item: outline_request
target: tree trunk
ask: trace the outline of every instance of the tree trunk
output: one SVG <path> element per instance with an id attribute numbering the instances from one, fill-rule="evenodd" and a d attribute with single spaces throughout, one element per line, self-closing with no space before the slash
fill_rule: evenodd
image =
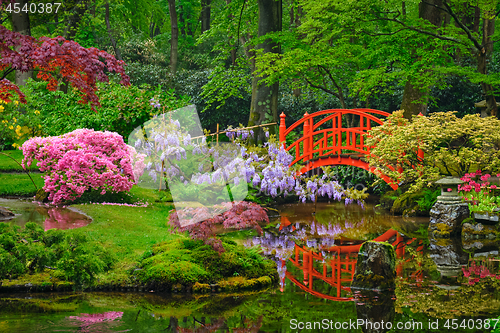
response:
<path id="1" fill-rule="evenodd" d="M 88 8 L 89 0 L 85 0 L 79 1 L 66 2 L 65 10 L 71 11 L 73 13 L 70 15 L 68 15 L 68 22 L 64 34 L 65 38 L 69 40 L 73 40 L 76 34 L 79 24 L 81 20 Z"/>
<path id="2" fill-rule="evenodd" d="M 211 5 L 211 0 L 201 0 L 202 11 L 201 12 L 201 33 L 210 29 L 210 25 Z"/>
<path id="3" fill-rule="evenodd" d="M 228 36 L 228 43 L 231 47 L 230 53 L 231 59 L 231 65 L 235 67 L 236 61 L 237 52 L 236 47 L 238 35 L 234 38 L 232 35 Z M 234 15 L 230 13 L 229 16 L 230 19 L 233 20 L 235 19 Z M 229 5 L 231 2 L 231 0 L 226 0 L 226 4 Z M 253 72 L 255 67 L 251 67 L 251 72 Z M 248 50 L 245 50 L 245 51 L 248 57 Z M 233 38 L 236 39 L 234 43 L 232 42 Z M 242 44 L 244 45 L 245 44 L 242 40 Z M 251 56 L 247 58 L 251 59 Z M 239 39 L 243 39 L 245 38 L 241 38 Z M 253 63 L 252 66 L 254 65 Z"/>
<path id="4" fill-rule="evenodd" d="M 174 77 L 177 69 L 178 55 L 178 39 L 179 33 L 178 29 L 177 16 L 175 4 L 175 0 L 168 0 L 170 16 L 171 24 L 171 45 L 170 60 L 170 64 L 171 73 Z"/>
<path id="5" fill-rule="evenodd" d="M 13 27 L 13 31 L 21 33 L 21 34 L 31 36 L 30 24 L 29 15 L 25 12 L 21 11 L 17 13 L 12 12 L 11 16 Z M 27 79 L 32 77 L 32 71 L 23 72 L 19 70 L 16 70 L 15 77 L 15 83 L 17 86 L 21 86 L 25 85 Z M 28 0 L 19 0 L 18 2 L 21 9 L 26 4 L 28 4 Z"/>
<path id="6" fill-rule="evenodd" d="M 279 83 L 269 86 L 261 82 L 266 77 L 255 71 L 251 74 L 253 75 L 252 86 L 252 99 L 248 126 L 260 125 L 261 124 L 278 121 L 277 107 L 278 103 L 278 95 Z M 281 31 L 282 7 L 281 0 L 258 0 L 259 17 L 258 32 L 258 36 L 263 36 L 268 33 Z M 279 45 L 268 39 L 256 47 L 262 49 L 264 53 L 272 52 L 279 53 L 280 49 Z M 265 141 L 264 132 L 261 130 L 255 131 L 257 142 Z M 275 132 L 273 127 L 271 133 Z"/>
<path id="7" fill-rule="evenodd" d="M 294 6 L 292 4 L 290 11 L 290 25 L 291 29 L 298 28 L 301 24 L 302 11 L 302 7 L 298 4 L 296 9 L 296 13 L 294 10 Z M 297 98 L 301 96 L 302 92 L 301 87 L 297 87 L 293 89 L 293 96 Z M 293 82 L 299 83 L 299 79 L 295 78 L 297 79 L 293 79 Z"/>
<path id="8" fill-rule="evenodd" d="M 402 110 L 404 110 L 404 118 L 411 119 L 413 115 L 417 115 L 421 113 L 426 116 L 427 108 L 427 103 L 421 102 L 425 99 L 426 92 L 420 89 L 412 84 L 411 80 L 408 80 L 405 85 L 401 107 Z M 416 104 L 414 101 L 421 101 Z"/>
<path id="9" fill-rule="evenodd" d="M 483 48 L 480 50 L 478 50 L 478 69 L 479 73 L 486 75 L 488 73 L 487 68 L 487 63 L 493 51 L 493 43 L 491 37 L 494 33 L 495 28 L 495 24 L 494 19 L 489 19 L 483 18 L 483 34 L 482 44 Z M 486 114 L 500 118 L 498 111 L 497 103 L 494 94 L 494 90 L 492 85 L 483 82 L 481 85 L 486 101 Z M 490 16 L 488 15 L 484 15 L 485 17 Z"/>
<path id="10" fill-rule="evenodd" d="M 404 111 L 404 117 L 410 119 L 411 119 L 413 115 L 417 115 L 421 113 L 426 116 L 427 110 L 427 96 L 429 92 L 428 88 L 423 89 L 414 83 L 415 81 L 410 77 L 405 85 L 401 107 Z M 437 8 L 442 6 L 443 0 L 429 0 L 427 1 L 421 1 L 419 5 L 419 17 L 428 21 L 436 27 L 441 27 L 445 21 L 445 13 Z"/>
<path id="11" fill-rule="evenodd" d="M 115 39 L 113 38 L 111 28 L 109 16 L 110 16 L 109 7 L 109 3 L 108 0 L 105 4 L 105 18 L 108 35 L 110 39 L 113 49 L 115 53 L 117 61 L 118 60 L 123 60 L 120 52 L 117 46 Z"/>
<path id="12" fill-rule="evenodd" d="M 185 21 L 183 6 L 181 5 L 179 5 L 179 17 L 180 29 L 181 35 L 187 36 L 186 35 L 186 19 Z"/>

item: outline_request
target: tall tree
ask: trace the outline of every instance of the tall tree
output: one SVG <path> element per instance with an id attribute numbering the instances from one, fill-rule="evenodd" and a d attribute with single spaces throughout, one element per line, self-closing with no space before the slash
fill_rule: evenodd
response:
<path id="1" fill-rule="evenodd" d="M 441 12 L 450 20 L 450 24 L 445 25 L 437 29 L 435 25 L 409 18 L 401 17 L 401 11 L 388 9 L 382 14 L 378 14 L 376 19 L 397 23 L 399 28 L 406 31 L 410 30 L 419 34 L 432 37 L 434 54 L 441 57 L 435 57 L 432 65 L 441 62 L 440 66 L 425 66 L 428 67 L 436 67 L 439 73 L 458 74 L 467 76 L 473 82 L 481 85 L 486 100 L 487 112 L 492 115 L 500 116 L 497 111 L 494 86 L 500 84 L 499 78 L 488 74 L 488 61 L 492 57 L 493 45 L 498 39 L 494 37 L 495 30 L 494 21 L 500 13 L 498 9 L 499 2 L 495 0 L 491 1 L 474 1 L 469 3 L 458 0 L 434 0 L 432 1 L 422 1 L 427 8 L 431 8 L 433 13 Z M 443 67 L 443 60 L 452 53 L 454 57 L 457 53 L 461 56 L 469 56 L 474 57 L 477 65 L 475 71 L 470 67 L 457 65 L 448 60 Z M 479 27 L 481 21 L 483 27 L 476 32 L 474 28 Z M 438 48 L 442 48 L 445 52 L 438 53 Z"/>
<path id="2" fill-rule="evenodd" d="M 262 73 L 255 68 L 252 73 L 253 77 L 252 82 L 252 100 L 250 108 L 250 114 L 248 126 L 252 126 L 272 122 L 277 122 L 278 118 L 277 111 L 279 82 L 268 85 L 265 81 L 267 75 Z M 281 0 L 258 0 L 259 19 L 258 30 L 258 37 L 264 37 L 269 34 L 278 32 L 282 30 L 282 5 Z M 262 41 L 257 47 L 257 53 L 264 54 L 270 53 L 279 54 L 280 50 L 279 44 L 269 38 Z M 265 140 L 263 136 L 263 131 L 257 131 L 257 140 L 261 141 Z"/>
<path id="3" fill-rule="evenodd" d="M 201 0 L 202 11 L 201 12 L 201 33 L 202 33 L 210 29 L 210 25 L 211 5 L 211 0 Z"/>
<path id="4" fill-rule="evenodd" d="M 171 28 L 171 41 L 170 62 L 170 66 L 171 74 L 175 76 L 177 70 L 178 54 L 178 43 L 179 33 L 177 17 L 177 13 L 175 4 L 175 0 L 168 0 L 169 10 L 170 14 Z"/>
<path id="5" fill-rule="evenodd" d="M 427 111 L 428 98 L 430 91 L 429 87 L 420 87 L 418 84 L 418 78 L 409 76 L 404 87 L 404 91 L 401 105 L 401 109 L 404 110 L 404 117 L 410 120 L 413 115 L 421 114 L 426 115 Z M 424 0 L 419 3 L 418 12 L 420 18 L 427 21 L 438 29 L 444 25 L 445 21 L 445 13 L 438 8 L 442 5 L 442 0 Z M 419 47 L 428 47 L 427 42 L 422 45 L 417 46 Z"/>
<path id="6" fill-rule="evenodd" d="M 123 60 L 120 51 L 114 38 L 112 32 L 110 21 L 110 16 L 109 1 L 106 1 L 105 5 L 105 18 L 108 35 L 110 40 L 117 59 L 119 60 Z"/>
<path id="7" fill-rule="evenodd" d="M 89 8 L 89 4 L 90 0 L 70 0 L 64 2 L 65 9 L 66 13 L 66 24 L 64 32 L 64 37 L 69 40 L 73 40 L 76 35 L 81 21 L 83 17 Z"/>
<path id="8" fill-rule="evenodd" d="M 31 36 L 31 32 L 30 21 L 28 12 L 20 11 L 17 13 L 14 11 L 12 11 L 11 16 L 12 21 L 13 31 L 17 32 L 23 35 Z M 16 70 L 15 73 L 15 83 L 18 87 L 24 85 L 27 79 L 32 77 L 33 71 L 29 70 L 28 71 Z M 29 5 L 27 0 L 20 0 L 17 2 L 19 5 L 22 9 L 25 5 Z"/>

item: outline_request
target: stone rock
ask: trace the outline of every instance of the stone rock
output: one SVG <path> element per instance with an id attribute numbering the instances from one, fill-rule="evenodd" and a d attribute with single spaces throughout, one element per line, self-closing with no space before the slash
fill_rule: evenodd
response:
<path id="1" fill-rule="evenodd" d="M 49 194 L 42 189 L 38 189 L 35 196 L 35 201 L 42 202 L 48 202 L 48 196 Z"/>
<path id="2" fill-rule="evenodd" d="M 445 276 L 461 270 L 461 266 L 468 263 L 469 254 L 462 250 L 460 239 L 454 238 L 448 239 L 429 237 L 430 244 L 429 245 L 430 258 L 433 260 L 441 274 Z"/>
<path id="3" fill-rule="evenodd" d="M 422 216 L 426 215 L 419 206 L 416 201 L 422 196 L 421 193 L 410 193 L 406 192 L 399 196 L 394 202 L 391 208 L 391 212 L 396 215 L 411 216 Z"/>
<path id="4" fill-rule="evenodd" d="M 500 232 L 497 225 L 485 225 L 481 223 L 477 223 L 473 224 L 469 223 L 464 223 L 462 226 L 462 237 L 464 240 L 479 239 L 487 239 L 492 240 L 497 238 L 500 236 Z"/>
<path id="5" fill-rule="evenodd" d="M 469 209 L 467 203 L 449 204 L 445 204 L 437 202 L 432 208 L 430 212 L 430 221 L 428 231 L 430 236 L 441 238 L 446 238 L 460 234 L 462 221 L 469 217 Z"/>
<path id="6" fill-rule="evenodd" d="M 394 202 L 397 198 L 397 196 L 398 196 L 396 191 L 388 191 L 380 197 L 379 202 L 384 209 L 391 210 L 393 206 Z"/>
<path id="7" fill-rule="evenodd" d="M 6 208 L 2 207 L 0 207 L 0 219 L 6 219 L 14 217 L 16 215 L 13 212 Z"/>
<path id="8" fill-rule="evenodd" d="M 376 290 L 360 290 L 355 293 L 356 302 L 357 320 L 362 320 L 361 328 L 363 333 L 381 333 L 389 331 L 389 325 L 381 325 L 381 323 L 393 323 L 395 316 L 395 301 L 396 297 L 393 293 L 374 291 Z"/>
<path id="9" fill-rule="evenodd" d="M 382 242 L 369 241 L 362 244 L 358 254 L 356 268 L 353 280 L 351 284 L 351 288 L 358 289 L 385 290 L 395 288 L 396 268 L 396 255 L 393 247 L 390 243 Z"/>

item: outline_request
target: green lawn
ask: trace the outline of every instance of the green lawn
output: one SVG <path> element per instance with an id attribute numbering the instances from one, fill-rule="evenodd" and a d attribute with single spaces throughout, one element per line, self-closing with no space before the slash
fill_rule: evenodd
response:
<path id="1" fill-rule="evenodd" d="M 34 196 L 36 193 L 36 189 L 32 182 L 27 174 L 23 172 L 24 173 L 0 173 L 0 196 L 16 195 L 23 196 Z M 38 188 L 42 188 L 44 184 L 44 181 L 40 173 L 31 173 L 31 177 Z"/>
<path id="2" fill-rule="evenodd" d="M 4 151 L 0 151 L 0 171 L 17 171 L 22 172 L 23 170 L 21 166 L 14 161 L 21 163 L 23 158 L 23 154 L 21 150 L 6 150 Z M 30 168 L 31 171 L 37 171 L 39 170 L 36 165 L 38 161 L 34 160 Z M 11 159 L 15 159 L 15 161 Z"/>
<path id="3" fill-rule="evenodd" d="M 154 203 L 146 207 L 135 207 L 92 204 L 85 204 L 73 206 L 95 219 L 92 223 L 84 228 L 87 235 L 97 242 L 102 243 L 107 250 L 115 256 L 116 262 L 111 271 L 99 275 L 100 282 L 104 284 L 128 284 L 128 270 L 134 267 L 145 251 L 151 248 L 154 244 L 180 237 L 169 232 L 168 221 L 169 211 L 174 207 L 163 203 Z"/>
<path id="4" fill-rule="evenodd" d="M 201 242 L 192 242 L 187 234 L 173 234 L 169 222 L 169 215 L 173 208 L 172 204 L 159 201 L 158 191 L 134 186 L 130 192 L 101 197 L 88 197 L 86 203 L 74 204 L 73 207 L 93 218 L 92 223 L 82 228 L 62 231 L 65 235 L 77 237 L 82 234 L 88 237 L 90 246 L 94 244 L 102 245 L 111 256 L 113 264 L 109 270 L 97 274 L 94 282 L 101 286 L 122 286 L 140 284 L 157 283 L 192 285 L 197 281 L 212 283 L 236 276 L 251 282 L 239 283 L 245 288 L 249 286 L 264 286 L 271 282 L 268 276 L 276 279 L 275 263 L 261 257 L 256 249 L 251 249 L 237 244 L 244 238 L 254 235 L 254 231 L 232 232 L 222 237 L 226 252 L 220 255 Z M 46 270 L 32 275 L 26 274 L 15 278 L 0 280 L 0 284 L 6 287 L 13 285 L 23 285 L 30 283 L 38 285 L 68 283 L 61 280 L 56 271 Z M 98 198 L 109 202 L 108 197 L 116 202 L 127 202 L 127 205 L 90 204 Z M 131 206 L 131 203 L 147 203 L 147 207 Z M 231 288 L 232 281 L 224 288 Z M 16 179 L 12 177 L 11 182 L 16 184 Z M 20 187 L 19 182 L 13 187 Z M 44 242 L 38 242 L 42 247 Z"/>

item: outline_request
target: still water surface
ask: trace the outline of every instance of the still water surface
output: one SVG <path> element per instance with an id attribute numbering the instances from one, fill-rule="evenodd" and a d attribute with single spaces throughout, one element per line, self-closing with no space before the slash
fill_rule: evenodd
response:
<path id="1" fill-rule="evenodd" d="M 340 204 L 319 203 L 315 204 L 294 204 L 278 207 L 280 214 L 263 235 L 246 242 L 261 246 L 266 255 L 277 262 L 281 283 L 265 291 L 206 295 L 143 293 L 77 293 L 0 295 L 0 332 L 294 332 L 298 331 L 309 332 L 490 332 L 491 328 L 485 329 L 486 319 L 500 316 L 500 276 L 498 246 L 496 242 L 427 239 L 425 232 L 429 218 L 407 218 L 395 217 L 370 205 L 363 210 L 356 206 L 344 206 Z M 385 236 L 396 245 L 398 257 L 397 267 L 398 277 L 396 290 L 381 292 L 351 290 L 350 285 L 356 262 L 356 246 L 366 240 Z"/>
<path id="2" fill-rule="evenodd" d="M 4 207 L 7 208 L 16 214 L 14 218 L 6 221 L 0 221 L 0 223 L 8 223 L 22 227 L 28 222 L 33 222 L 38 224 L 46 230 L 53 229 L 53 228 L 66 230 L 83 227 L 91 223 L 92 219 L 82 213 L 70 208 L 65 208 L 42 205 L 29 200 L 5 199 L 0 197 L 0 207 Z"/>

